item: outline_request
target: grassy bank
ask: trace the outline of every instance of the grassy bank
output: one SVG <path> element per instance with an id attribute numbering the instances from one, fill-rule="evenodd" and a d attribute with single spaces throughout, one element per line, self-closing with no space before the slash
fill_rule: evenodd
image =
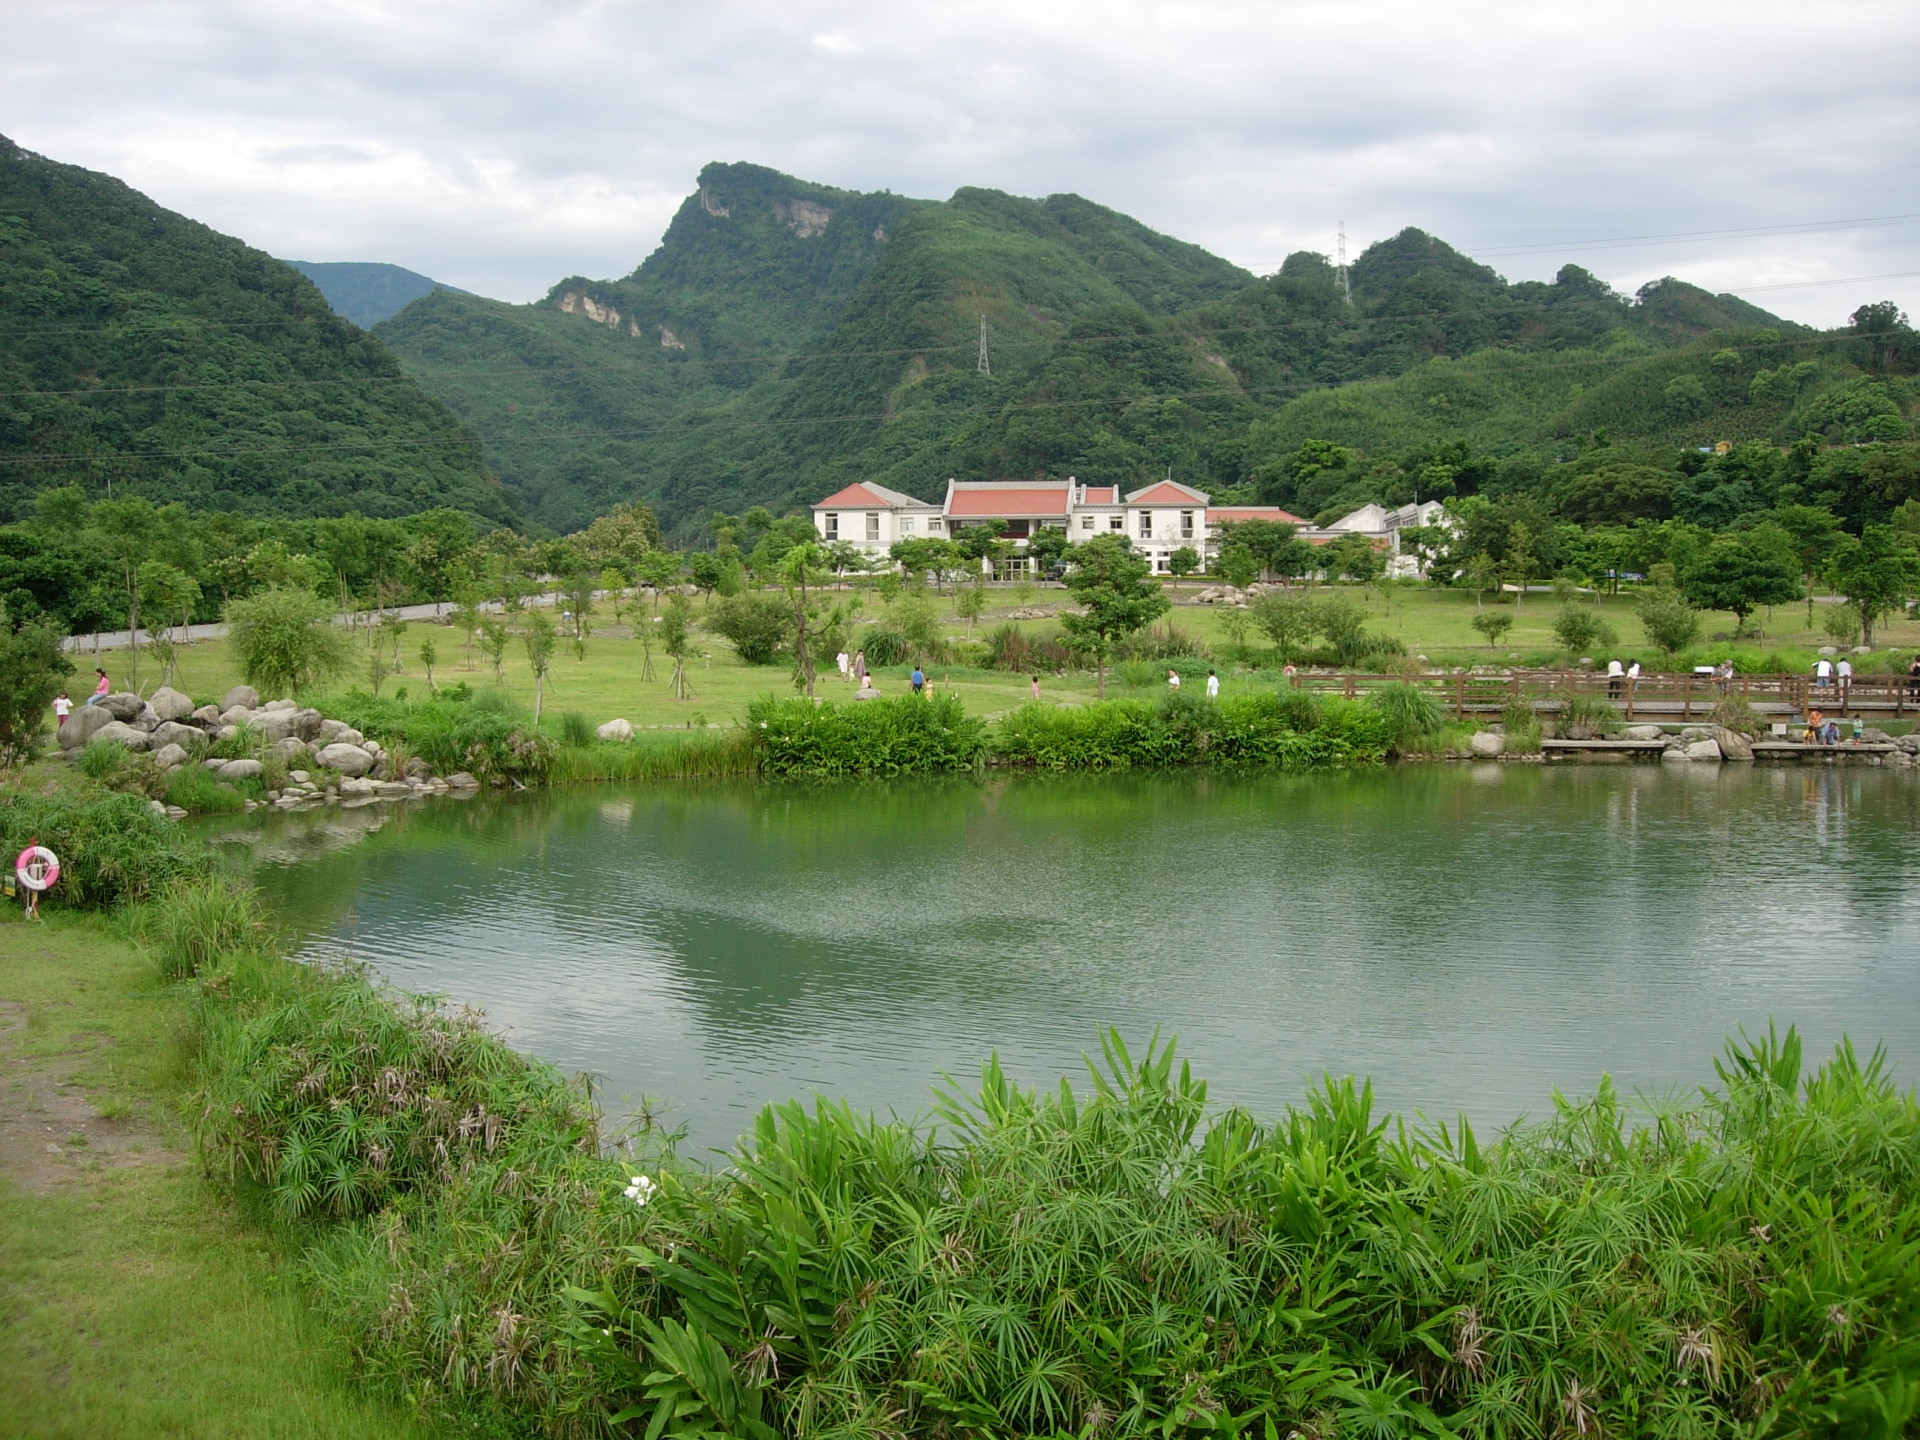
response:
<path id="1" fill-rule="evenodd" d="M 51 910 L 45 921 L 28 926 L 9 905 L 0 916 L 0 1435 L 28 1437 L 230 1437 L 234 1440 L 408 1440 L 461 1431 L 422 1422 L 409 1407 L 371 1396 L 354 1372 L 351 1345 L 296 1281 L 297 1241 L 272 1236 L 247 1221 L 193 1160 L 190 1133 L 197 1003 L 191 993 L 168 984 L 123 924 Z"/>

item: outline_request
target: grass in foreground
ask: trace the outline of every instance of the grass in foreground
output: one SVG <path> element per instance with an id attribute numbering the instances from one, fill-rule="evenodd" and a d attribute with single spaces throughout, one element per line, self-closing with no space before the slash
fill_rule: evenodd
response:
<path id="1" fill-rule="evenodd" d="M 192 1437 L 196 1440 L 409 1439 L 439 1434 L 402 1408 L 373 1399 L 351 1372 L 349 1350 L 291 1281 L 292 1257 L 242 1221 L 210 1187 L 192 1158 L 179 1115 L 189 1087 L 185 1036 L 192 1017 L 186 992 L 162 985 L 153 962 L 107 921 L 56 915 L 30 927 L 9 906 L 0 927 L 0 1183 L 0 1437 Z"/>

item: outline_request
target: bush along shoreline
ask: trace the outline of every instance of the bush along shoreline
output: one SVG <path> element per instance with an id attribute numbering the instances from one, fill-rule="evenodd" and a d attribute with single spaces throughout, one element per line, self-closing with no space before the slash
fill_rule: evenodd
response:
<path id="1" fill-rule="evenodd" d="M 44 797 L 8 797 L 0 833 L 129 834 L 76 902 L 115 909 L 195 999 L 196 1134 L 206 1171 L 302 1256 L 301 1271 L 373 1381 L 473 1434 L 673 1437 L 1305 1435 L 1905 1435 L 1920 1407 L 1920 1110 L 1878 1053 L 1862 1061 L 1847 1044 L 1810 1071 L 1794 1031 L 1729 1044 L 1710 1089 L 1633 1108 L 1609 1085 L 1484 1143 L 1465 1125 L 1409 1125 L 1375 1115 L 1370 1086 L 1333 1078 L 1274 1120 L 1208 1104 L 1206 1087 L 1157 1042 L 1136 1056 L 1114 1035 L 1078 1086 L 1025 1090 L 989 1061 L 976 1088 L 940 1088 L 933 1125 L 880 1120 L 829 1101 L 768 1106 L 720 1168 L 689 1164 L 657 1127 L 611 1128 L 587 1089 L 503 1044 L 475 1014 L 384 988 L 358 970 L 309 967 L 285 959 L 249 887 L 218 873 L 204 848 L 127 796 L 101 796 L 51 813 Z"/>

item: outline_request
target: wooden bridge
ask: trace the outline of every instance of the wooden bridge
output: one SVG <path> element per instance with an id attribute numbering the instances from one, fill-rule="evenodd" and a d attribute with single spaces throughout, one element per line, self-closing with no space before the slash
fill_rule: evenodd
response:
<path id="1" fill-rule="evenodd" d="M 1831 715 L 1891 719 L 1920 716 L 1920 687 L 1904 676 L 1855 676 L 1850 683 L 1817 687 L 1809 677 L 1795 674 L 1737 675 L 1723 682 L 1710 675 L 1687 672 L 1643 674 L 1636 680 L 1612 679 L 1599 671 L 1518 669 L 1498 674 L 1432 673 L 1407 675 L 1354 672 L 1299 672 L 1293 680 L 1296 688 L 1354 696 L 1383 685 L 1405 682 L 1427 691 L 1458 719 L 1500 712 L 1510 704 L 1530 701 L 1539 713 L 1554 714 L 1571 698 L 1609 702 L 1624 719 L 1660 723 L 1705 719 L 1724 698 L 1744 699 L 1760 717 L 1777 720 L 1804 715 L 1811 705 Z"/>

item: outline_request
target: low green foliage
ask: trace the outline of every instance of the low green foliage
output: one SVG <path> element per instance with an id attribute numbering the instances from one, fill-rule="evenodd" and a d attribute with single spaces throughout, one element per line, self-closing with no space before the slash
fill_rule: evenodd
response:
<path id="1" fill-rule="evenodd" d="M 197 764 L 186 764 L 168 772 L 158 783 L 159 797 L 163 802 L 196 814 L 230 813 L 243 810 L 247 798 L 235 785 Z"/>
<path id="2" fill-rule="evenodd" d="M 907 697 L 817 704 L 801 698 L 781 699 L 766 696 L 749 705 L 746 727 L 763 775 L 819 777 L 951 772 L 970 769 L 984 754 L 987 730 L 983 721 L 967 714 L 958 700 L 951 696 Z"/>
<path id="3" fill-rule="evenodd" d="M 1368 704 L 1330 698 L 1301 704 L 1295 695 L 1246 695 L 1214 701 L 1185 693 L 1163 697 L 1153 706 L 1129 699 L 1069 708 L 1028 704 L 1005 717 L 994 737 L 995 754 L 1008 764 L 1043 769 L 1126 769 L 1203 764 L 1225 769 L 1284 768 L 1378 762 L 1389 744 L 1389 724 L 1380 710 Z"/>
<path id="4" fill-rule="evenodd" d="M 37 843 L 52 849 L 61 861 L 61 876 L 46 900 L 49 905 L 95 909 L 145 899 L 178 878 L 205 869 L 204 849 L 138 795 L 71 787 L 51 793 L 0 792 L 0 851 L 9 859 L 28 844 Z"/>
<path id="5" fill-rule="evenodd" d="M 638 736 L 629 743 L 597 742 L 587 746 L 560 749 L 554 756 L 547 777 L 549 784 L 563 784 L 595 781 L 735 777 L 753 775 L 756 763 L 755 748 L 744 730 L 730 728 L 720 732 L 701 731 L 663 736 Z"/>
<path id="6" fill-rule="evenodd" d="M 1502 712 L 1502 730 L 1505 740 L 1505 753 L 1531 754 L 1539 752 L 1542 747 L 1543 729 L 1540 717 L 1530 698 L 1524 697 L 1507 703 Z"/>
<path id="7" fill-rule="evenodd" d="M 530 724 L 523 724 L 506 704 L 498 703 L 486 692 L 471 696 L 463 686 L 445 688 L 421 702 L 379 697 L 358 692 L 323 702 L 324 712 L 385 743 L 402 742 L 441 775 L 464 771 L 483 781 L 499 780 L 532 785 L 546 780 L 552 768 L 555 744 Z"/>
<path id="8" fill-rule="evenodd" d="M 1574 737 L 1577 731 L 1583 736 L 1604 736 L 1617 728 L 1620 722 L 1619 713 L 1611 702 L 1597 696 L 1573 695 L 1564 701 L 1554 719 L 1554 733 L 1557 738 Z"/>
<path id="9" fill-rule="evenodd" d="M 1380 714 L 1385 724 L 1390 748 L 1402 753 L 1431 751 L 1446 730 L 1446 720 L 1441 705 L 1431 692 L 1408 683 L 1390 683 L 1374 690 L 1368 697 L 1369 702 Z"/>
<path id="10" fill-rule="evenodd" d="M 198 975 L 243 955 L 267 952 L 273 940 L 266 914 L 253 887 L 235 883 L 231 876 L 200 874 L 179 877 L 154 896 L 142 915 L 148 942 L 166 979 L 183 979 Z"/>
<path id="11" fill-rule="evenodd" d="M 578 711 L 566 711 L 560 717 L 561 744 L 575 748 L 591 745 L 596 741 L 595 727 L 587 715 Z"/>

